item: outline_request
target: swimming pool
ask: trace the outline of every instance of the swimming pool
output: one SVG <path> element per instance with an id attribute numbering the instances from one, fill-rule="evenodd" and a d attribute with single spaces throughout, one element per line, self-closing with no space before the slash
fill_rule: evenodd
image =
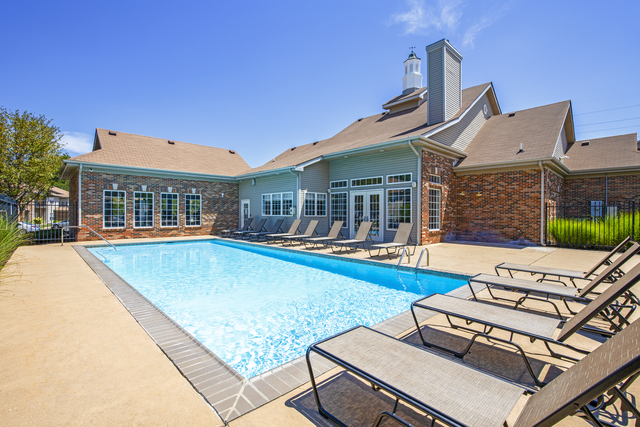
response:
<path id="1" fill-rule="evenodd" d="M 88 249 L 114 271 L 223 360 L 246 378 L 250 378 L 303 355 L 310 343 L 359 324 L 371 326 L 408 309 L 412 301 L 435 292 L 444 293 L 466 284 L 463 276 L 406 272 L 398 272 L 395 268 L 265 247 L 219 240 L 119 246 L 116 252 L 107 246 Z"/>

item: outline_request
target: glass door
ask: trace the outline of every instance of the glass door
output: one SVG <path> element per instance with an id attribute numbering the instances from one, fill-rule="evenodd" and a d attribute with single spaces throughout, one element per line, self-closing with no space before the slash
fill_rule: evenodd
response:
<path id="1" fill-rule="evenodd" d="M 241 223 L 240 227 L 243 228 L 247 220 L 249 219 L 250 215 L 250 199 L 245 199 L 241 201 Z"/>
<path id="2" fill-rule="evenodd" d="M 351 192 L 352 196 L 352 219 L 351 239 L 355 236 L 362 222 L 371 221 L 372 223 L 370 234 L 371 238 L 375 241 L 383 241 L 382 231 L 383 217 L 382 195 L 384 190 L 374 190 L 372 191 L 359 191 Z"/>

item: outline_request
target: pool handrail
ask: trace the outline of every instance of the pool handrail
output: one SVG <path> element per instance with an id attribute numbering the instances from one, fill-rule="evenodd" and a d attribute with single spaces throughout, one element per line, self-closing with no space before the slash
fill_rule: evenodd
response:
<path id="1" fill-rule="evenodd" d="M 63 246 L 64 242 L 64 230 L 70 228 L 86 228 L 102 239 L 114 249 L 114 251 L 117 251 L 116 247 L 110 242 L 101 235 L 94 230 L 88 226 L 84 225 L 81 225 L 77 226 L 67 226 L 62 229 L 61 236 L 61 246 Z"/>
<path id="2" fill-rule="evenodd" d="M 415 267 L 416 273 L 420 265 L 424 253 L 426 250 L 427 255 L 427 259 L 426 257 L 427 263 L 427 268 L 429 265 L 429 251 L 427 247 L 423 248 L 420 254 L 417 262 Z"/>

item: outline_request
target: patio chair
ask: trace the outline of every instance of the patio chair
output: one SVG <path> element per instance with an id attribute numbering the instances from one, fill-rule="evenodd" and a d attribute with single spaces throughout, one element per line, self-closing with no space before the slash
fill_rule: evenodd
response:
<path id="1" fill-rule="evenodd" d="M 278 239 L 282 240 L 283 237 L 288 236 L 294 235 L 299 233 L 299 227 L 301 222 L 300 218 L 293 221 L 293 222 L 289 230 L 285 233 L 266 234 L 264 235 L 266 243 L 269 243 L 270 238 L 274 244 Z"/>
<path id="2" fill-rule="evenodd" d="M 316 245 L 322 244 L 326 248 L 327 245 L 338 238 L 338 236 L 344 237 L 342 233 L 341 229 L 345 221 L 334 221 L 334 222 L 327 236 L 315 237 L 309 237 L 304 240 L 305 246 L 308 249 L 310 244 L 312 249 L 318 246 Z"/>
<path id="3" fill-rule="evenodd" d="M 495 266 L 496 275 L 500 275 L 499 270 L 508 270 L 510 277 L 513 277 L 512 271 L 527 272 L 532 275 L 539 274 L 543 277 L 537 281 L 554 281 L 566 284 L 561 278 L 569 279 L 574 286 L 578 287 L 575 282 L 576 279 L 589 280 L 600 267 L 611 264 L 611 257 L 617 253 L 631 242 L 631 236 L 629 236 L 617 246 L 587 272 L 583 272 L 571 270 L 560 269 L 522 264 L 510 263 L 502 263 Z M 548 279 L 547 276 L 557 276 L 557 280 Z M 617 275 L 623 274 L 620 270 Z"/>
<path id="4" fill-rule="evenodd" d="M 221 232 L 221 236 L 224 237 L 231 237 L 231 236 L 234 232 L 251 230 L 250 229 L 251 225 L 255 218 L 251 217 L 246 220 L 246 221 L 243 227 L 239 229 L 229 230 L 222 230 Z"/>
<path id="5" fill-rule="evenodd" d="M 618 298 L 640 281 L 640 263 L 590 302 L 574 316 L 567 320 L 519 311 L 486 303 L 462 299 L 440 294 L 435 294 L 412 303 L 411 310 L 420 337 L 424 345 L 446 351 L 458 357 L 462 357 L 467 354 L 478 337 L 483 337 L 488 340 L 501 342 L 512 346 L 519 352 L 531 376 L 538 385 L 543 385 L 535 375 L 523 349 L 515 342 L 490 335 L 494 328 L 516 334 L 543 341 L 551 356 L 575 361 L 579 359 L 558 353 L 551 349 L 550 344 L 560 346 L 582 354 L 589 354 L 586 350 L 570 345 L 565 341 L 580 330 L 611 336 L 612 332 L 587 326 L 590 321 L 601 313 L 612 329 L 617 332 L 630 323 L 612 304 Z M 468 330 L 474 334 L 466 347 L 461 353 L 427 342 L 424 337 L 415 313 L 417 308 L 434 311 L 445 315 L 452 328 Z M 459 324 L 454 324 L 450 318 L 456 318 L 465 321 L 465 325 L 476 323 L 484 326 L 483 333 Z"/>
<path id="6" fill-rule="evenodd" d="M 232 235 L 235 238 L 244 238 L 248 233 L 253 232 L 257 232 L 264 231 L 264 224 L 265 224 L 267 220 L 266 218 L 262 218 L 256 225 L 252 225 L 249 230 L 239 231 L 234 232 Z"/>
<path id="7" fill-rule="evenodd" d="M 337 252 L 341 252 L 345 248 L 353 248 L 354 252 L 357 251 L 357 247 L 361 245 L 364 251 L 365 247 L 365 243 L 373 240 L 370 236 L 370 230 L 373 222 L 361 222 L 358 230 L 354 239 L 342 240 L 338 241 L 334 241 L 332 245 L 332 252 L 335 252 L 334 248 L 339 245 L 341 249 Z"/>
<path id="8" fill-rule="evenodd" d="M 270 234 L 283 233 L 284 231 L 281 227 L 284 221 L 284 219 L 277 219 L 270 231 L 249 232 L 247 235 L 249 236 L 249 240 L 253 240 L 255 237 L 256 241 L 258 241 L 263 237 L 268 234 Z"/>
<path id="9" fill-rule="evenodd" d="M 372 249 L 378 249 L 378 254 L 375 256 L 379 256 L 382 249 L 385 249 L 389 260 L 390 258 L 390 249 L 394 249 L 392 253 L 397 254 L 399 248 L 403 248 L 413 246 L 413 253 L 410 255 L 415 255 L 416 244 L 411 240 L 411 235 L 413 228 L 413 223 L 402 223 L 398 225 L 393 242 L 389 243 L 383 243 L 370 246 L 369 251 L 370 256 L 374 256 L 370 253 Z"/>
<path id="10" fill-rule="evenodd" d="M 316 230 L 319 220 L 311 220 L 308 225 L 306 229 L 302 234 L 298 234 L 286 236 L 282 237 L 283 246 L 287 241 L 292 246 L 294 240 L 300 241 L 303 239 L 311 237 L 317 234 Z"/>
<path id="11" fill-rule="evenodd" d="M 371 385 L 374 390 L 383 390 L 395 398 L 394 408 L 380 413 L 374 422 L 375 427 L 388 417 L 405 426 L 411 425 L 396 413 L 399 402 L 422 411 L 436 423 L 452 426 L 498 427 L 507 425 L 507 418 L 516 427 L 551 426 L 566 417 L 580 411 L 596 425 L 600 425 L 587 405 L 607 392 L 615 393 L 623 402 L 624 410 L 632 412 L 638 419 L 638 410 L 616 385 L 640 371 L 640 321 L 634 323 L 554 379 L 528 399 L 518 414 L 518 409 L 514 410 L 525 393 L 533 392 L 504 378 L 489 374 L 433 351 L 419 348 L 363 326 L 359 326 L 311 345 L 307 350 L 306 359 L 315 399 L 320 414 L 341 426 L 346 425 L 322 406 L 313 372 L 310 355 L 314 353 L 330 361 Z"/>
<path id="12" fill-rule="evenodd" d="M 468 279 L 468 284 L 475 300 L 478 301 L 473 284 L 479 284 L 484 285 L 493 299 L 515 302 L 515 308 L 522 304 L 528 299 L 533 299 L 551 304 L 559 316 L 561 316 L 559 309 L 555 303 L 547 297 L 552 296 L 562 301 L 571 314 L 576 314 L 568 305 L 567 300 L 589 302 L 593 297 L 589 295 L 594 292 L 597 287 L 607 280 L 615 281 L 619 280 L 616 275 L 623 265 L 640 252 L 640 244 L 635 242 L 632 246 L 617 258 L 603 271 L 592 279 L 585 287 L 581 289 L 554 284 L 487 274 L 479 274 Z M 494 295 L 492 287 L 497 287 L 525 293 L 517 301 Z M 627 293 L 627 298 L 622 304 L 632 303 L 639 306 L 640 302 L 630 289 Z M 541 294 L 548 298 L 543 299 L 530 294 Z"/>

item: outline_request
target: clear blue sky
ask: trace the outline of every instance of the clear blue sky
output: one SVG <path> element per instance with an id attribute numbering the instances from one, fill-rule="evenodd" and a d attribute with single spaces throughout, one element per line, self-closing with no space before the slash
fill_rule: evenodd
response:
<path id="1" fill-rule="evenodd" d="M 424 60 L 426 45 L 446 37 L 463 55 L 463 87 L 493 81 L 503 113 L 572 99 L 579 140 L 640 131 L 640 34 L 638 30 L 640 4 L 637 0 L 613 1 L 416 1 L 324 1 L 320 2 L 122 1 L 99 2 L 85 1 L 21 1 L 4 3 L 0 36 L 4 43 L 0 71 L 0 106 L 43 114 L 63 130 L 71 156 L 89 151 L 96 127 L 238 150 L 251 166 L 260 166 L 287 148 L 330 137 L 358 118 L 382 112 L 381 105 L 401 92 L 402 65 L 412 45 Z"/>

